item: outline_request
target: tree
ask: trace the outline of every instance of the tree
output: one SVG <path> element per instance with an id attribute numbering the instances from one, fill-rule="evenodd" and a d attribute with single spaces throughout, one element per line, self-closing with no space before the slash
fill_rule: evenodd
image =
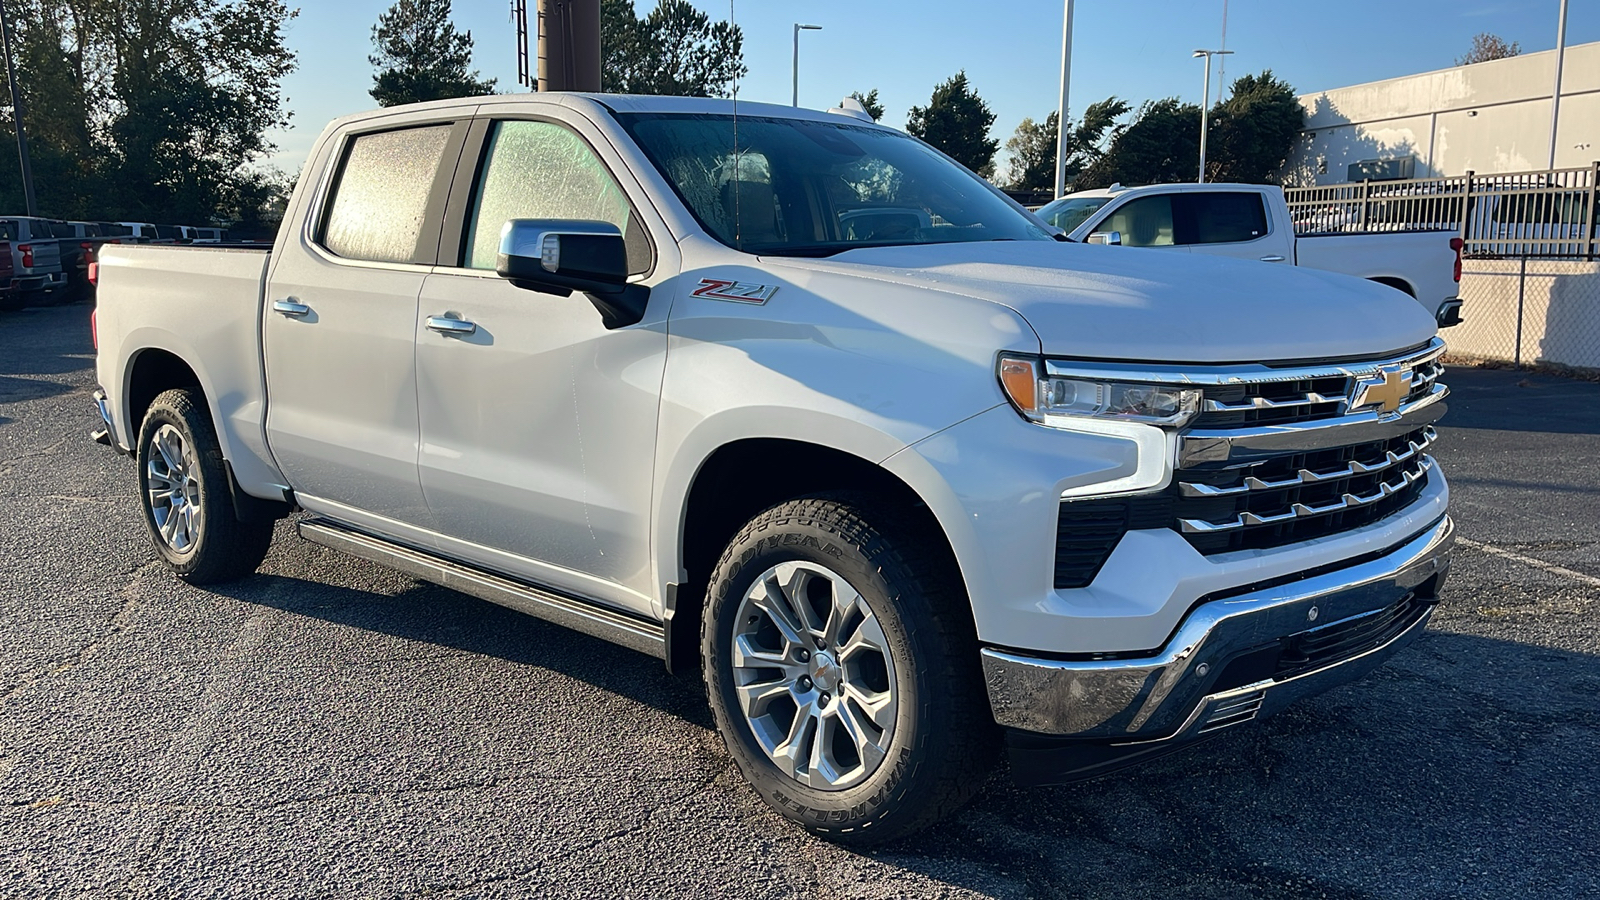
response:
<path id="1" fill-rule="evenodd" d="M 372 29 L 372 40 L 377 52 L 369 56 L 369 62 L 378 69 L 370 95 L 383 107 L 408 103 L 494 93 L 495 79 L 481 80 L 476 70 L 470 70 L 473 42 L 471 32 L 457 32 L 451 20 L 451 0 L 397 0 L 379 19 Z"/>
<path id="2" fill-rule="evenodd" d="M 1507 42 L 1497 35 L 1490 33 L 1479 33 L 1473 37 L 1471 49 L 1463 56 L 1455 59 L 1455 65 L 1461 66 L 1517 56 L 1521 51 L 1519 42 Z"/>
<path id="3" fill-rule="evenodd" d="M 1058 137 L 1058 113 L 1052 110 L 1041 125 L 1026 116 L 1004 146 L 1008 156 L 1008 187 L 1019 191 L 1047 189 L 1054 187 Z"/>
<path id="4" fill-rule="evenodd" d="M 1010 186 L 1013 190 L 1045 190 L 1054 188 L 1057 147 L 1057 112 L 1051 112 L 1041 125 L 1026 117 L 1005 145 L 1010 161 L 1008 171 Z M 1089 106 L 1077 126 L 1069 129 L 1065 148 L 1066 162 L 1066 178 L 1070 182 L 1104 153 L 1102 143 L 1105 135 L 1117 118 L 1129 111 L 1127 102 L 1111 97 Z"/>
<path id="5" fill-rule="evenodd" d="M 1115 130 L 1106 153 L 1086 168 L 1073 185 L 1078 189 L 1107 186 L 1113 183 L 1144 184 L 1194 180 L 1197 173 L 1200 112 L 1199 105 L 1183 103 L 1174 97 L 1157 101 L 1148 101 L 1141 106 L 1133 123 Z"/>
<path id="6" fill-rule="evenodd" d="M 1208 142 L 1207 181 L 1272 182 L 1287 159 L 1304 123 L 1304 114 L 1291 86 L 1267 70 L 1258 75 L 1247 75 L 1233 81 L 1228 99 L 1212 107 Z M 1080 189 L 1119 182 L 1130 185 L 1192 181 L 1197 177 L 1200 107 L 1171 98 L 1143 104 L 1132 124 L 1112 128 L 1110 143 L 1104 154 L 1088 164 L 1074 186 Z"/>
<path id="7" fill-rule="evenodd" d="M 878 98 L 878 89 L 874 88 L 865 94 L 858 92 L 852 92 L 849 96 L 860 102 L 867 113 L 874 122 L 881 120 L 885 110 Z"/>
<path id="8" fill-rule="evenodd" d="M 1286 162 L 1304 124 L 1304 111 L 1290 85 L 1276 78 L 1269 69 L 1258 75 L 1248 75 L 1233 81 L 1229 98 L 1213 108 L 1211 129 L 1208 138 L 1207 180 L 1266 184 L 1273 180 Z"/>
<path id="9" fill-rule="evenodd" d="M 277 0 L 13 0 L 19 86 L 23 94 L 41 213 L 59 217 L 201 223 L 262 216 L 250 204 L 269 204 L 267 196 L 282 176 L 258 164 L 273 149 L 265 132 L 288 123 L 289 115 L 282 105 L 281 80 L 294 66 L 294 55 L 284 45 L 284 29 L 295 15 Z M 0 199 L 20 207 L 21 187 L 10 140 L 0 150 Z"/>
<path id="10" fill-rule="evenodd" d="M 644 19 L 637 18 L 632 0 L 601 0 L 602 55 L 602 88 L 603 92 L 685 96 L 728 96 L 735 81 L 748 72 L 742 61 L 742 33 L 738 26 L 725 21 L 714 21 L 686 0 L 661 0 Z"/>
<path id="11" fill-rule="evenodd" d="M 908 116 L 907 131 L 945 153 L 978 174 L 986 176 L 992 174 L 994 157 L 999 145 L 999 141 L 988 136 L 996 116 L 975 92 L 971 91 L 964 69 L 936 88 L 927 107 L 912 107 Z"/>

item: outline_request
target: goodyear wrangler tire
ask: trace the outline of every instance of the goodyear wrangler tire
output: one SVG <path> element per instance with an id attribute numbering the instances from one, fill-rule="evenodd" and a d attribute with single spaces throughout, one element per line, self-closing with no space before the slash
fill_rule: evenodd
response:
<path id="1" fill-rule="evenodd" d="M 197 391 L 175 388 L 157 396 L 148 409 L 140 429 L 136 452 L 141 506 L 148 533 L 159 556 L 179 578 L 193 584 L 208 584 L 240 578 L 255 571 L 268 551 L 274 523 L 270 520 L 242 522 L 235 517 L 227 467 L 203 397 Z"/>
<path id="2" fill-rule="evenodd" d="M 915 832 L 962 807 L 988 778 L 999 742 L 985 696 L 971 620 L 954 562 L 915 524 L 856 496 L 821 496 L 785 502 L 754 517 L 729 544 L 712 576 L 702 628 L 703 673 L 713 713 L 732 757 L 762 799 L 785 817 L 824 837 L 858 845 L 886 843 Z"/>

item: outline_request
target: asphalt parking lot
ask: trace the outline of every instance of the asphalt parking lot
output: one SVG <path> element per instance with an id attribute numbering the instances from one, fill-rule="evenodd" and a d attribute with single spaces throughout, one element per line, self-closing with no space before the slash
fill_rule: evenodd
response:
<path id="1" fill-rule="evenodd" d="M 299 541 L 286 522 L 260 575 L 213 591 L 183 586 L 155 564 L 138 520 L 132 463 L 89 441 L 95 380 L 84 305 L 0 315 L 0 867 L 0 896 L 481 897 L 564 896 L 781 897 L 1568 897 L 1600 895 L 1600 388 L 1599 384 L 1505 371 L 1451 369 L 1452 402 L 1436 453 L 1451 480 L 1462 543 L 1434 625 L 1416 646 L 1367 679 L 1144 768 L 1073 787 L 1020 791 L 1002 774 L 961 818 L 898 848 L 862 855 L 814 839 L 776 818 L 743 785 L 721 746 L 696 683 L 666 676 L 659 662 Z"/>

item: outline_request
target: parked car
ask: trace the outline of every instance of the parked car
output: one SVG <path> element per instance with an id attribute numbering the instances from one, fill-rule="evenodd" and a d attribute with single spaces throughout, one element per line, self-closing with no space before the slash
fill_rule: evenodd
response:
<path id="1" fill-rule="evenodd" d="M 1390 288 L 1327 271 L 1068 242 L 962 166 L 907 135 L 846 113 L 729 101 L 562 93 L 513 95 L 396 107 L 334 120 L 315 145 L 272 249 L 106 246 L 97 321 L 100 440 L 135 457 L 139 504 L 155 554 L 181 579 L 203 584 L 246 575 L 264 559 L 276 518 L 302 508 L 301 537 L 663 658 L 669 670 L 698 672 L 729 754 L 765 804 L 816 833 L 861 845 L 893 840 L 957 811 L 990 776 L 1004 741 L 1019 782 L 1052 783 L 1093 776 L 1195 742 L 1367 673 L 1424 631 L 1445 575 L 1453 535 L 1447 483 L 1428 451 L 1445 404 L 1432 311 Z"/>
<path id="2" fill-rule="evenodd" d="M 24 305 L 40 305 L 58 302 L 65 298 L 69 281 L 62 265 L 60 237 L 49 219 L 34 217 L 0 217 L 0 223 L 4 223 L 15 237 L 12 243 L 13 266 L 19 301 Z"/>
<path id="3" fill-rule="evenodd" d="M 228 235 L 225 229 L 213 227 L 195 227 L 193 231 L 192 243 L 219 243 L 228 241 Z"/>
<path id="4" fill-rule="evenodd" d="M 115 224 L 129 230 L 128 236 L 136 243 L 152 243 L 158 239 L 157 228 L 154 224 L 135 222 L 120 222 Z"/>
<path id="5" fill-rule="evenodd" d="M 94 287 L 89 278 L 90 265 L 95 262 L 99 248 L 110 240 L 104 236 L 98 223 L 78 221 L 67 221 L 52 224 L 53 231 L 61 238 L 63 268 L 68 277 L 68 286 L 63 297 L 64 302 L 73 302 L 92 299 Z"/>
<path id="6" fill-rule="evenodd" d="M 1326 235 L 1297 237 L 1281 187 L 1266 185 L 1214 183 L 1210 184 L 1167 184 L 1128 188 L 1119 186 L 1070 194 L 1041 208 L 1037 215 L 1066 232 L 1071 239 L 1283 263 L 1353 275 L 1393 287 L 1416 299 L 1443 327 L 1461 322 L 1459 290 L 1462 242 L 1454 232 L 1434 231 Z"/>
<path id="7" fill-rule="evenodd" d="M 14 228 L 7 222 L 0 220 L 0 311 L 10 312 L 23 308 L 15 278 L 14 265 L 11 248 L 15 238 Z"/>

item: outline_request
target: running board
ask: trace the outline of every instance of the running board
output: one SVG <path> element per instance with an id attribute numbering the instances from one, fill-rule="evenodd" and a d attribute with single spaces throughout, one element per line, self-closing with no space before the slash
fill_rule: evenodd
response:
<path id="1" fill-rule="evenodd" d="M 307 540 L 347 554 L 372 561 L 411 576 L 522 612 L 559 625 L 662 659 L 666 658 L 666 634 L 662 625 L 559 594 L 359 532 L 325 519 L 310 519 L 299 523 L 298 533 Z"/>

